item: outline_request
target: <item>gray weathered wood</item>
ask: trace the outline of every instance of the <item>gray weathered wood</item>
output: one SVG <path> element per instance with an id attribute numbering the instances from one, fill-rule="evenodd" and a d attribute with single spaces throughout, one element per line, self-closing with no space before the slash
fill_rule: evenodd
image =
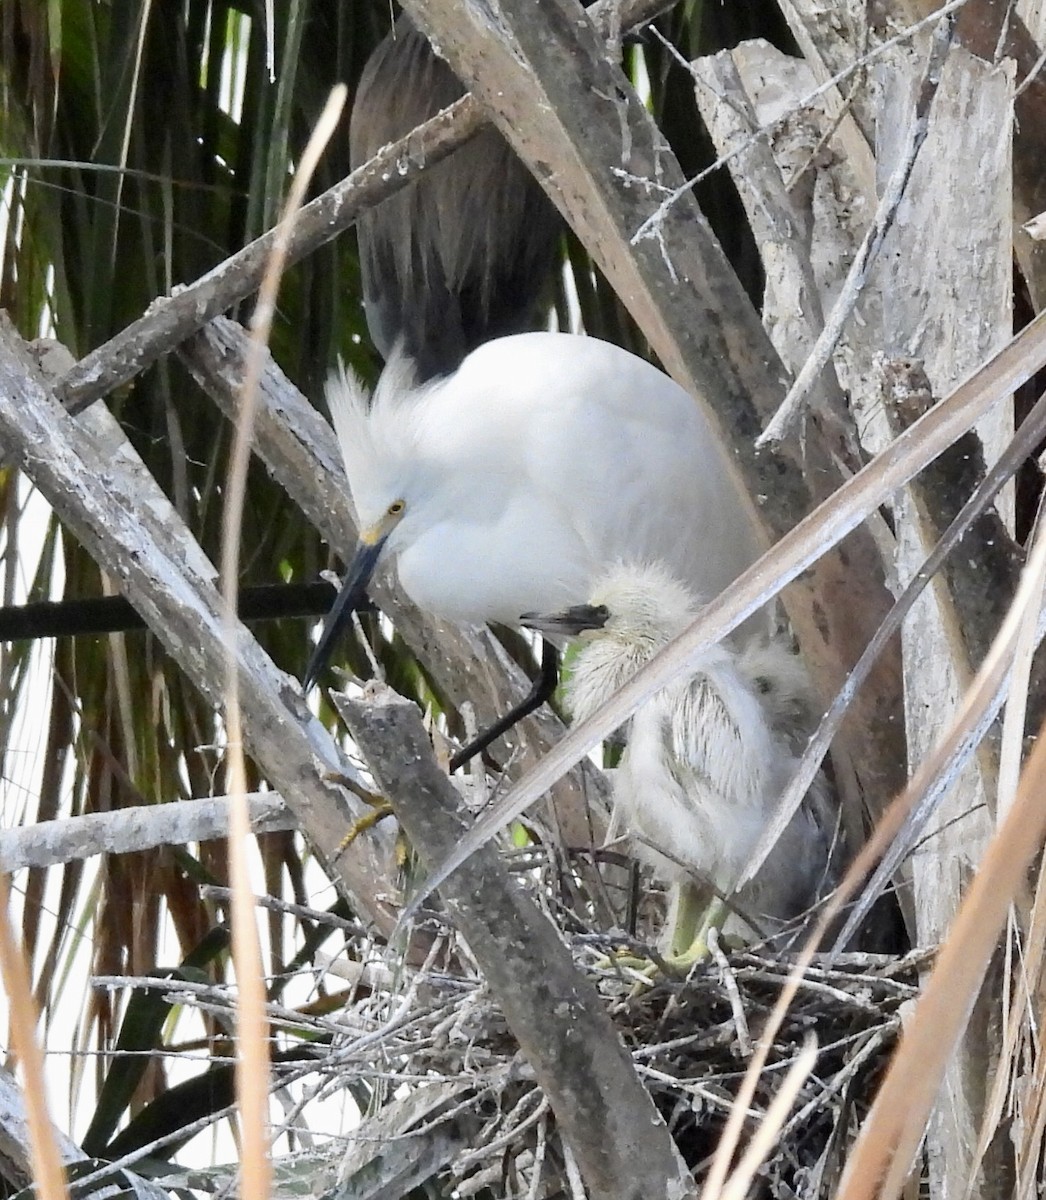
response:
<path id="1" fill-rule="evenodd" d="M 763 321 L 777 351 L 793 376 L 800 372 L 824 324 L 824 309 L 811 245 L 815 224 L 811 208 L 813 171 L 805 187 L 793 188 L 824 135 L 827 113 L 797 107 L 796 99 L 814 90 L 813 74 L 803 61 L 786 56 L 765 42 L 758 41 L 693 62 L 698 107 L 720 158 L 727 158 L 766 271 Z M 834 364 L 829 361 L 821 382 L 821 404 L 830 403 L 839 421 L 849 421 Z M 794 109 L 794 115 L 767 138 L 752 136 L 763 126 L 770 125 Z M 735 58 L 743 63 L 745 78 L 751 80 L 759 103 L 748 94 Z M 786 180 L 784 162 L 791 168 Z"/>
<path id="2" fill-rule="evenodd" d="M 215 586 L 213 568 L 103 406 L 73 419 L 32 371 L 22 347 L 9 330 L 0 328 L 0 439 L 61 518 L 126 595 L 195 685 L 218 707 L 225 670 L 222 603 Z M 311 715 L 296 683 L 277 669 L 242 624 L 236 623 L 234 650 L 248 751 L 291 807 L 317 854 L 332 856 L 362 805 L 324 777 L 325 771 L 351 775 L 354 771 L 325 728 Z M 396 920 L 388 890 L 389 834 L 382 830 L 357 840 L 329 866 L 331 876 L 350 892 L 359 910 L 387 934 Z"/>
<path id="3" fill-rule="evenodd" d="M 1011 298 L 1012 247 L 1011 140 L 1013 63 L 990 67 L 960 48 L 953 52 L 943 74 L 926 144 L 871 286 L 883 317 L 879 343 L 887 357 L 911 356 L 923 360 L 934 394 L 943 395 L 1008 338 L 1012 323 Z M 938 809 L 911 859 L 918 944 L 936 945 L 949 929 L 973 872 L 977 869 L 994 828 L 987 797 L 994 794 L 994 779 L 983 777 L 984 759 L 974 759 Z M 913 763 L 923 760 L 946 727 L 971 677 L 957 613 L 944 588 L 926 594 L 906 622 L 903 637 L 907 734 Z M 926 1143 L 933 1195 L 945 1198 L 960 1193 L 971 1181 L 971 1160 L 994 1056 L 983 1011 L 975 1016 L 949 1069 Z M 910 90 L 919 65 L 908 55 L 898 55 L 880 78 L 883 100 L 877 158 L 883 171 L 889 170 L 898 128 L 908 118 Z M 898 499 L 898 573 L 903 584 L 917 568 L 933 540 L 910 493 Z M 976 427 L 991 462 L 1012 433 L 1012 411 L 1002 406 Z M 987 1175 L 1005 1191 L 999 1163 L 987 1164 Z"/>
<path id="4" fill-rule="evenodd" d="M 479 851 L 441 887 L 441 895 L 453 921 L 465 938 L 556 1115 L 561 1132 L 575 1154 L 591 1196 L 606 1200 L 677 1200 L 697 1191 L 653 1102 L 638 1080 L 630 1059 L 592 983 L 579 974 L 558 931 L 503 867 L 493 845 Z M 461 800 L 435 762 L 416 708 L 384 687 L 357 701 L 341 696 L 337 703 L 383 794 L 390 800 L 412 843 L 430 867 L 444 860 L 468 828 Z"/>
<path id="5" fill-rule="evenodd" d="M 214 797 L 132 807 L 42 822 L 0 831 L 0 870 L 9 872 L 28 867 L 41 867 L 107 853 L 125 853 L 145 850 L 164 845 L 179 845 L 227 836 L 229 827 L 229 797 Z M 249 817 L 253 833 L 267 833 L 298 828 L 297 821 L 277 793 L 253 793 L 247 797 Z"/>

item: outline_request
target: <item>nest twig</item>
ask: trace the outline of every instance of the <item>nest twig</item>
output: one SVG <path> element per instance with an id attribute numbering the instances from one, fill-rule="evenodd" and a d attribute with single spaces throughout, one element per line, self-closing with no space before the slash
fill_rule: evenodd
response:
<path id="1" fill-rule="evenodd" d="M 363 1182 L 380 1173 L 412 1185 L 438 1177 L 463 1196 L 493 1194 L 538 1199 L 576 1192 L 576 1171 L 558 1130 L 553 1112 L 466 946 L 437 919 L 439 930 L 419 971 L 404 973 L 402 958 L 362 938 L 356 928 L 343 930 L 348 958 L 336 972 L 353 980 L 339 1010 L 270 1005 L 276 1089 L 301 1096 L 296 1105 L 285 1104 L 288 1136 L 309 1123 L 310 1104 L 333 1093 L 349 1093 L 361 1110 L 361 1122 L 317 1151 L 315 1191 L 331 1197 L 369 1195 Z M 699 1182 L 723 1129 L 746 1068 L 793 962 L 790 955 L 754 948 L 726 951 L 713 940 L 712 956 L 683 979 L 656 974 L 637 987 L 638 972 L 621 969 L 605 956 L 616 947 L 643 952 L 644 938 L 593 929 L 594 905 L 572 863 L 533 853 L 518 857 L 547 913 L 564 931 L 575 961 L 599 991 L 643 1083 L 666 1120 L 680 1151 Z M 870 1102 L 876 1079 L 897 1038 L 902 1007 L 915 998 L 925 953 L 900 957 L 871 954 L 824 956 L 810 967 L 771 1049 L 747 1117 L 749 1131 L 756 1127 L 809 1032 L 817 1035 L 817 1060 L 761 1173 L 760 1196 L 831 1197 L 849 1144 Z M 640 934 L 652 932 L 659 919 L 660 896 L 622 869 L 627 859 L 611 854 L 602 901 L 641 896 L 639 911 L 623 903 Z M 161 989 L 173 999 L 228 1019 L 235 999 L 227 987 L 170 980 L 98 980 Z"/>

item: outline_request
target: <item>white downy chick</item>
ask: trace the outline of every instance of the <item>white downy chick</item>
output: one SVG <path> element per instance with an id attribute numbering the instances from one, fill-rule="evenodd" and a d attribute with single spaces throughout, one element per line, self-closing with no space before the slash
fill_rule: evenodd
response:
<path id="1" fill-rule="evenodd" d="M 627 729 L 627 745 L 615 777 L 615 797 L 632 830 L 641 836 L 640 851 L 661 878 L 673 883 L 675 916 L 669 920 L 670 954 L 688 949 L 694 932 L 680 929 L 681 887 L 694 886 L 694 873 L 730 897 L 794 771 L 812 714 L 812 699 L 802 666 L 785 639 L 758 637 L 740 651 L 727 644 L 711 648 L 692 675 L 662 690 L 634 714 Z M 662 566 L 618 565 L 603 576 L 594 589 L 591 603 L 554 616 L 528 619 L 531 627 L 576 634 L 582 640 L 565 693 L 566 703 L 576 720 L 590 715 L 695 618 L 700 605 Z M 806 909 L 825 892 L 831 833 L 826 825 L 823 780 L 796 814 L 757 876 L 736 895 L 736 908 L 750 915 L 762 932 L 772 933 Z M 752 931 L 732 917 L 726 929 L 752 936 Z"/>

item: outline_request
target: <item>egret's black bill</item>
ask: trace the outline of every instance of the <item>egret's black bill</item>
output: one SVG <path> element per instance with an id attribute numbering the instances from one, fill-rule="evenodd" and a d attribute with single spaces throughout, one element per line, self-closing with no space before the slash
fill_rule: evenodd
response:
<path id="1" fill-rule="evenodd" d="M 582 604 L 573 606 L 560 613 L 545 614 L 532 612 L 522 614 L 520 624 L 525 627 L 542 633 L 575 636 L 586 631 L 602 629 L 609 617 L 609 611 L 605 605 Z"/>
<path id="2" fill-rule="evenodd" d="M 308 664 L 302 683 L 304 693 L 308 693 L 314 685 L 330 658 L 333 648 L 344 629 L 352 612 L 361 605 L 370 579 L 385 543 L 383 538 L 373 543 L 360 542 L 347 569 L 338 595 L 325 620 L 321 636 Z"/>

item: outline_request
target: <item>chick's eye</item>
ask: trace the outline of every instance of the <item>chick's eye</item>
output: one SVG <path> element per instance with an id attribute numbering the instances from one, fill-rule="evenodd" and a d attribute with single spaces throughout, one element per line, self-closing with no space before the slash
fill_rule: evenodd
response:
<path id="1" fill-rule="evenodd" d="M 387 510 L 387 515 L 392 516 L 398 516 L 405 510 L 405 504 L 403 500 L 396 500 L 390 504 Z"/>

